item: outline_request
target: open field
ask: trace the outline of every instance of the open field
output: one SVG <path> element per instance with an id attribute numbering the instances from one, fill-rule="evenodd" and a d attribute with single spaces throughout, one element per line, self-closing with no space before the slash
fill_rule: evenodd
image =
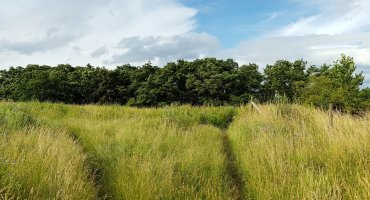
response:
<path id="1" fill-rule="evenodd" d="M 246 181 L 245 188 L 247 195 L 254 199 L 370 199 L 370 119 L 368 115 L 363 118 L 356 118 L 348 116 L 334 115 L 333 126 L 330 126 L 328 115 L 324 112 L 298 106 L 283 105 L 279 106 L 261 106 L 262 114 L 245 110 L 241 111 L 229 128 L 228 133 L 243 177 Z"/>
<path id="2" fill-rule="evenodd" d="M 188 106 L 139 109 L 119 106 L 77 106 L 43 103 L 10 103 L 2 102 L 0 106 L 0 199 L 370 199 L 370 115 L 359 118 L 335 114 L 332 128 L 328 123 L 328 115 L 321 111 L 296 105 L 264 106 L 260 107 L 262 113 L 253 112 L 247 107 L 192 107 Z"/>
<path id="3" fill-rule="evenodd" d="M 229 199 L 234 194 L 232 186 L 228 184 L 224 166 L 224 156 L 222 149 L 221 130 L 212 125 L 225 127 L 233 115 L 234 108 L 195 108 L 187 107 L 156 109 L 138 109 L 115 106 L 71 106 L 48 104 L 32 103 L 28 104 L 1 104 L 2 127 L 1 150 L 2 166 L 0 171 L 1 183 L 1 196 L 8 198 L 20 198 L 41 199 L 48 198 L 85 199 L 103 198 L 128 199 Z"/>

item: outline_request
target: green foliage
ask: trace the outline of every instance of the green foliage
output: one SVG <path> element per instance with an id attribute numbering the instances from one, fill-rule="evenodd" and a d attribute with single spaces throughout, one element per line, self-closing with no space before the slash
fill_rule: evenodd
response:
<path id="1" fill-rule="evenodd" d="M 369 110 L 370 108 L 370 88 L 366 88 L 360 91 L 360 98 L 363 100 L 362 105 L 364 109 Z"/>
<path id="2" fill-rule="evenodd" d="M 162 69 L 149 63 L 140 66 L 122 65 L 113 70 L 99 67 L 94 67 L 89 64 L 85 67 L 73 67 L 69 65 L 58 65 L 57 67 L 30 65 L 24 68 L 18 67 L 0 71 L 0 99 L 19 101 L 37 101 L 60 102 L 72 104 L 116 104 L 140 107 L 159 107 L 169 105 L 184 105 L 182 104 L 215 106 L 230 105 L 242 105 L 249 102 L 251 97 L 260 102 L 279 101 L 283 98 L 290 102 L 311 104 L 318 107 L 327 108 L 331 102 L 340 111 L 355 113 L 364 108 L 368 108 L 370 96 L 359 90 L 363 80 L 362 74 L 355 74 L 356 67 L 352 58 L 343 55 L 341 60 L 336 61 L 333 65 L 324 65 L 320 67 L 313 66 L 307 67 L 307 62 L 300 60 L 293 61 L 279 60 L 272 65 L 267 65 L 262 75 L 257 64 L 240 65 L 232 59 L 224 60 L 219 60 L 215 58 L 207 58 L 190 61 L 181 60 L 166 64 Z"/>
<path id="3" fill-rule="evenodd" d="M 297 98 L 301 95 L 303 89 L 306 85 L 307 79 L 307 75 L 305 72 L 306 66 L 306 62 L 302 60 L 298 60 L 292 63 L 292 62 L 284 60 L 279 60 L 273 65 L 267 65 L 265 72 L 265 89 L 267 90 L 267 94 L 271 98 L 275 95 L 285 95 L 289 100 L 293 100 Z"/>
<path id="4" fill-rule="evenodd" d="M 72 67 L 68 65 L 60 65 L 56 67 L 29 65 L 25 68 L 21 67 L 0 71 L 0 98 L 18 101 L 28 101 L 32 100 L 81 104 L 97 103 L 102 104 L 126 104 L 134 106 L 157 106 L 170 105 L 174 103 L 198 105 L 214 105 L 239 104 L 247 102 L 251 95 L 255 96 L 260 90 L 262 76 L 258 71 L 258 66 L 254 64 L 244 65 L 239 68 L 238 64 L 232 60 L 218 60 L 214 58 L 206 58 L 193 61 L 186 61 L 180 60 L 175 63 L 168 63 L 164 68 L 159 68 L 148 63 L 140 67 L 135 67 L 128 65 L 119 66 L 113 70 L 87 65 L 86 67 Z"/>
<path id="5" fill-rule="evenodd" d="M 352 113 L 360 111 L 363 107 L 367 97 L 366 95 L 361 96 L 360 87 L 363 83 L 364 77 L 362 73 L 354 75 L 356 68 L 353 58 L 342 55 L 341 59 L 336 61 L 333 66 L 327 67 L 326 65 L 319 69 L 309 77 L 309 82 L 305 90 L 302 100 L 308 104 L 312 104 L 319 107 L 328 108 L 329 104 L 333 104 L 334 108 L 338 110 Z"/>

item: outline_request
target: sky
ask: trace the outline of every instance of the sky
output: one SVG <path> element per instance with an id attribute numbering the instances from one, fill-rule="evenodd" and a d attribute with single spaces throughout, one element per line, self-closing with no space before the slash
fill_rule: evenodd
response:
<path id="1" fill-rule="evenodd" d="M 0 0 L 0 69 L 5 69 L 11 66 L 24 66 L 28 64 L 41 64 L 52 65 L 68 63 L 74 66 L 84 66 L 89 63 L 95 66 L 105 66 L 109 68 L 128 63 L 136 65 L 148 62 L 161 66 L 168 62 L 183 59 L 189 60 L 207 57 L 216 57 L 220 59 L 232 58 L 241 64 L 256 63 L 263 67 L 279 59 L 293 60 L 304 59 L 310 64 L 320 65 L 324 63 L 330 64 L 340 58 L 341 52 L 354 58 L 360 71 L 363 71 L 366 78 L 365 82 L 370 85 L 370 0 L 207 0 L 63 0 Z"/>

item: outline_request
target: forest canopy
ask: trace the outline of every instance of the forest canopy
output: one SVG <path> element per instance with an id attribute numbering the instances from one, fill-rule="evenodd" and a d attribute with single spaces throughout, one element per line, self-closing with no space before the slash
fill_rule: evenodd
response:
<path id="1" fill-rule="evenodd" d="M 309 66 L 305 60 L 297 60 L 293 62 L 286 60 L 279 60 L 271 65 L 267 65 L 261 73 L 257 64 L 240 65 L 232 59 L 224 60 L 213 58 L 198 59 L 193 61 L 178 60 L 167 64 L 161 68 L 148 63 L 141 66 L 124 65 L 111 69 L 100 67 L 94 67 L 89 64 L 85 67 L 73 67 L 68 64 L 61 64 L 55 67 L 35 65 L 29 65 L 25 67 L 10 67 L 9 69 L 0 71 L 0 99 L 18 101 L 29 101 L 34 100 L 38 101 L 59 102 L 71 104 L 118 104 L 134 106 L 158 106 L 174 104 L 209 105 L 238 105 L 249 102 L 252 97 L 262 102 L 275 101 L 279 99 L 284 99 L 289 102 L 301 103 L 326 108 L 331 104 L 338 110 L 349 112 L 357 112 L 369 108 L 370 89 L 359 88 L 363 83 L 364 77 L 362 73 L 356 74 L 356 66 L 353 58 L 344 55 L 331 65 Z"/>

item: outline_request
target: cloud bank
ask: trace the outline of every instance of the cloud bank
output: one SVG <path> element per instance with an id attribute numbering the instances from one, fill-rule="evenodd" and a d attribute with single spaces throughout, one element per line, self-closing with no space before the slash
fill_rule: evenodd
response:
<path id="1" fill-rule="evenodd" d="M 16 3 L 11 0 L 2 0 L 0 4 L 0 49 L 0 63 L 3 68 L 13 65 L 24 65 L 30 63 L 54 64 L 67 62 L 77 65 L 83 65 L 87 63 L 115 65 L 130 62 L 141 62 L 155 59 L 163 62 L 168 59 L 189 58 L 195 58 L 212 49 L 218 45 L 217 39 L 205 33 L 198 33 L 194 31 L 197 26 L 195 18 L 197 10 L 184 6 L 173 0 L 109 0 L 105 1 L 93 0 L 83 0 L 79 1 L 69 0 L 62 1 L 54 0 L 22 0 Z"/>
<path id="2" fill-rule="evenodd" d="M 269 63 L 272 63 L 278 59 L 289 59 L 287 60 L 303 59 L 307 60 L 311 64 L 320 65 L 324 63 L 330 64 L 335 60 L 339 59 L 342 53 L 354 57 L 359 67 L 358 71 L 363 71 L 366 78 L 366 82 L 370 82 L 370 47 L 370 1 L 366 0 L 315 0 L 311 1 L 295 0 L 290 0 L 301 5 L 301 9 L 316 10 L 314 14 L 302 17 L 291 23 L 272 31 L 264 36 L 242 42 L 235 48 L 220 51 L 219 57 L 232 57 L 242 63 L 255 62 L 263 66 Z"/>
<path id="3" fill-rule="evenodd" d="M 197 16 L 198 10 L 183 5 L 176 0 L 108 0 L 104 1 L 96 0 L 67 0 L 63 1 L 55 0 L 1 0 L 0 5 L 0 67 L 4 68 L 15 65 L 38 64 L 54 65 L 60 63 L 69 63 L 73 65 L 84 65 L 88 63 L 95 65 L 104 65 L 110 67 L 126 63 L 139 64 L 149 61 L 159 65 L 179 59 L 193 59 L 211 56 L 222 58 L 232 58 L 242 63 L 254 62 L 263 66 L 278 59 L 294 60 L 304 58 L 312 64 L 330 63 L 339 58 L 341 53 L 353 56 L 367 77 L 366 81 L 370 83 L 370 57 L 370 0 L 286 0 L 297 6 L 297 12 L 302 14 L 298 18 L 254 38 L 239 42 L 236 46 L 228 49 L 223 49 L 217 38 L 205 32 L 197 32 Z M 266 20 L 256 19 L 256 23 L 275 23 L 290 14 L 289 9 L 273 11 Z"/>

